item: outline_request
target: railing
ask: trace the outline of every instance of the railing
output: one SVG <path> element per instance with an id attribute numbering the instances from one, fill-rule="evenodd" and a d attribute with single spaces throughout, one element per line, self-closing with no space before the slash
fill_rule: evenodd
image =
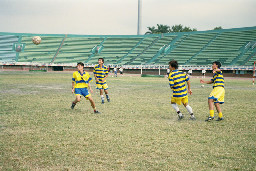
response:
<path id="1" fill-rule="evenodd" d="M 63 66 L 76 67 L 77 63 L 57 63 L 59 64 L 51 63 L 46 63 L 28 62 L 0 62 L 0 65 L 18 65 L 37 66 Z M 166 69 L 170 66 L 166 65 L 121 65 L 112 64 L 108 65 L 110 68 L 114 68 L 116 66 L 117 68 L 121 67 L 125 69 L 139 69 L 137 70 L 146 69 L 144 70 L 151 69 L 155 69 L 157 70 L 162 69 Z M 205 69 L 206 70 L 210 70 L 212 69 L 211 66 L 203 65 L 180 65 L 179 68 L 179 70 L 201 70 Z M 251 66 L 222 66 L 221 69 L 224 70 L 253 70 L 253 65 Z M 85 67 L 89 67 L 90 68 L 95 66 L 97 64 L 85 64 Z"/>

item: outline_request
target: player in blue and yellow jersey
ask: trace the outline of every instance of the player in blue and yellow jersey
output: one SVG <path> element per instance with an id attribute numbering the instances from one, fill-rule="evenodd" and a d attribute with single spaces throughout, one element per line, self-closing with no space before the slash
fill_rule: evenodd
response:
<path id="1" fill-rule="evenodd" d="M 80 61 L 77 65 L 77 69 L 79 70 L 73 73 L 72 84 L 72 93 L 75 93 L 76 98 L 72 103 L 71 109 L 75 109 L 74 108 L 78 101 L 79 103 L 81 99 L 81 96 L 83 96 L 88 100 L 89 100 L 94 111 L 94 113 L 100 113 L 100 112 L 96 110 L 95 104 L 92 98 L 90 93 L 88 92 L 88 88 L 90 89 L 91 93 L 93 92 L 90 86 L 90 81 L 91 83 L 92 79 L 89 74 L 89 73 L 84 71 L 84 64 L 81 62 Z"/>
<path id="2" fill-rule="evenodd" d="M 104 65 L 104 60 L 103 58 L 99 58 L 98 61 L 98 65 L 95 66 L 93 71 L 96 82 L 96 86 L 97 86 L 96 88 L 100 90 L 100 94 L 102 102 L 102 104 L 104 104 L 104 100 L 103 91 L 104 90 L 106 97 L 108 102 L 110 102 L 110 99 L 108 93 L 108 86 L 106 82 L 106 78 L 108 77 L 108 70 L 107 66 Z"/>
<path id="3" fill-rule="evenodd" d="M 168 78 L 169 80 L 169 84 L 173 92 L 171 100 L 171 104 L 178 114 L 179 121 L 180 120 L 184 118 L 184 117 L 182 113 L 181 113 L 177 104 L 179 105 L 183 104 L 185 108 L 186 108 L 190 115 L 190 119 L 193 120 L 195 120 L 195 116 L 194 116 L 192 108 L 188 105 L 188 97 L 187 93 L 186 84 L 184 83 L 187 83 L 188 87 L 188 91 L 191 96 L 192 92 L 192 91 L 190 87 L 190 81 L 188 76 L 183 72 L 178 70 L 178 62 L 173 60 L 169 62 L 169 67 L 171 71 Z"/>
<path id="4" fill-rule="evenodd" d="M 218 61 L 216 61 L 212 63 L 213 74 L 214 72 L 213 78 L 209 81 L 200 80 L 200 83 L 212 84 L 213 82 L 213 89 L 208 98 L 209 111 L 210 115 L 206 120 L 206 121 L 210 121 L 214 119 L 214 104 L 216 108 L 218 113 L 218 117 L 217 121 L 225 120 L 223 118 L 223 116 L 222 111 L 219 105 L 224 103 L 225 90 L 224 87 L 224 78 L 222 72 L 220 68 L 221 67 L 221 63 Z"/>

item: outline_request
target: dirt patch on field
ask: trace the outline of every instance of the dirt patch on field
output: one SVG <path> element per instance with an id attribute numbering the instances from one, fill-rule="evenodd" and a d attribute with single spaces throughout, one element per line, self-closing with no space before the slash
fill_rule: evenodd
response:
<path id="1" fill-rule="evenodd" d="M 34 94 L 38 94 L 38 91 L 24 91 L 20 89 L 10 89 L 8 90 L 1 90 L 1 94 L 6 94 L 17 95 L 21 95 Z"/>

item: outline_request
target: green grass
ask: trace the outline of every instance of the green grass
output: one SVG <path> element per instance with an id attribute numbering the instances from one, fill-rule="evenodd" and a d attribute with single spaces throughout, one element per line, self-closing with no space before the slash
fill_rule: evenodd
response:
<path id="1" fill-rule="evenodd" d="M 71 92 L 71 81 L 72 73 L 62 73 L 0 72 L 0 96 L 1 100 L 0 119 L 0 148 L 1 152 L 0 165 L 0 170 L 256 170 L 256 136 L 255 132 L 256 126 L 256 104 L 256 87 L 251 85 L 251 80 L 225 79 L 226 90 L 225 103 L 221 106 L 225 119 L 222 123 L 214 121 L 209 123 L 204 121 L 208 115 L 208 109 L 207 98 L 212 89 L 211 85 L 206 85 L 204 89 L 200 87 L 199 78 L 191 78 L 193 95 L 189 97 L 189 103 L 197 117 L 197 121 L 190 121 L 186 109 L 180 105 L 181 110 L 185 115 L 185 120 L 177 121 L 177 115 L 170 105 L 171 91 L 166 78 L 146 78 L 125 76 L 116 78 L 112 77 L 108 78 L 109 91 L 111 102 L 103 105 L 100 102 L 99 92 L 95 90 L 92 96 L 101 115 L 94 114 L 88 101 L 84 99 L 71 111 L 70 106 L 74 98 Z M 94 81 L 92 85 L 95 88 Z"/>

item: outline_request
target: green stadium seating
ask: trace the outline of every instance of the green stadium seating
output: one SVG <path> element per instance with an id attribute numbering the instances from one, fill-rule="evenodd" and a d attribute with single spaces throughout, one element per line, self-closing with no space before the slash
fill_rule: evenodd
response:
<path id="1" fill-rule="evenodd" d="M 251 65 L 255 61 L 256 47 L 252 42 L 256 42 L 256 27 L 247 27 L 245 28 L 226 29 L 218 30 L 174 33 L 145 35 L 75 35 L 69 34 L 65 35 L 61 34 L 42 34 L 36 35 L 41 37 L 42 41 L 39 45 L 33 44 L 32 38 L 36 34 L 10 33 L 4 33 L 0 32 L 0 62 L 28 62 L 51 63 L 69 63 L 84 62 L 88 64 L 96 64 L 99 58 L 104 58 L 106 64 L 123 65 L 139 65 L 143 64 L 158 65 L 168 65 L 169 60 L 177 60 L 180 65 L 209 65 L 213 61 L 218 60 L 222 62 L 222 65 Z M 14 48 L 16 44 L 22 44 L 23 48 L 20 52 L 16 52 Z"/>
<path id="2" fill-rule="evenodd" d="M 15 35 L 1 34 L 0 32 L 0 61 L 5 62 L 15 62 L 17 57 L 15 50 L 14 52 L 13 49 L 13 45 L 14 43 L 18 43 L 19 41 L 19 36 Z"/>

